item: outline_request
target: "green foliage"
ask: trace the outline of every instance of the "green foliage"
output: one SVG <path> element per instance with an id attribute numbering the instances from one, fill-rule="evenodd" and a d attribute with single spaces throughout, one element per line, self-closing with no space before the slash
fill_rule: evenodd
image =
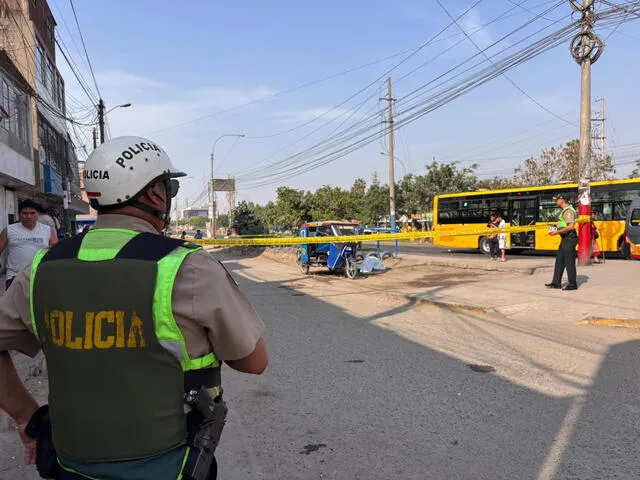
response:
<path id="1" fill-rule="evenodd" d="M 563 181 L 579 182 L 580 178 L 579 140 L 575 139 L 563 146 L 542 150 L 540 157 L 531 157 L 525 160 L 523 164 L 515 170 L 514 182 L 521 186 L 554 184 Z M 611 155 L 604 158 L 594 157 L 592 163 L 591 180 L 605 180 L 612 179 L 615 172 Z"/>
<path id="2" fill-rule="evenodd" d="M 230 219 L 228 214 L 222 213 L 223 214 L 218 214 L 216 218 L 216 226 L 219 227 L 225 227 L 229 226 L 229 221 Z"/>
<path id="3" fill-rule="evenodd" d="M 238 235 L 254 235 L 266 233 L 266 228 L 256 214 L 256 209 L 259 208 L 254 203 L 243 201 L 238 204 L 233 213 L 232 223 Z"/>
<path id="4" fill-rule="evenodd" d="M 205 229 L 208 221 L 208 218 L 204 216 L 196 216 L 198 217 L 193 217 L 180 220 L 177 222 L 179 226 L 190 225 L 192 228 L 201 229 Z"/>

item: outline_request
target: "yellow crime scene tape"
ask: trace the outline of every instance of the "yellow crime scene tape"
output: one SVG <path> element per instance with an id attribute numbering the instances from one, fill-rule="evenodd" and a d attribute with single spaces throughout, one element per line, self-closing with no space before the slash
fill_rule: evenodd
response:
<path id="1" fill-rule="evenodd" d="M 283 237 L 276 238 L 272 237 L 238 237 L 219 239 L 213 239 L 189 240 L 192 243 L 205 246 L 292 246 L 304 244 L 345 243 L 388 241 L 407 241 L 417 239 L 458 236 L 476 236 L 495 235 L 501 233 L 514 234 L 540 230 L 549 230 L 550 224 L 532 225 L 501 228 L 490 228 L 484 227 L 476 229 L 460 231 L 438 231 L 376 234 L 341 236 Z M 580 216 L 577 223 L 591 222 L 589 216 Z"/>

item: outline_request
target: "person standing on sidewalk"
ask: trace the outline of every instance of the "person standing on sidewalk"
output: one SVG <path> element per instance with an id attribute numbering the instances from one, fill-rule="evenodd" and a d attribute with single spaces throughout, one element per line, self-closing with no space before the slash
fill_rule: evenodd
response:
<path id="1" fill-rule="evenodd" d="M 489 245 L 490 255 L 491 260 L 494 261 L 498 259 L 498 237 L 497 233 L 492 235 L 488 235 L 487 237 Z M 496 218 L 495 214 L 492 214 L 489 221 L 487 225 L 488 228 L 497 228 Z"/>
<path id="2" fill-rule="evenodd" d="M 223 265 L 197 245 L 161 235 L 168 225 L 172 199 L 178 192 L 177 178 L 186 175 L 176 170 L 167 154 L 155 143 L 140 137 L 117 137 L 96 148 L 86 161 L 85 187 L 92 206 L 99 214 L 93 230 L 66 240 L 47 251 L 39 251 L 30 267 L 18 273 L 12 287 L 0 300 L 0 407 L 16 421 L 28 464 L 35 461 L 41 477 L 62 480 L 110 479 L 127 480 L 174 480 L 195 476 L 194 470 L 205 469 L 202 479 L 215 480 L 218 468 L 213 454 L 227 410 L 222 398 L 221 362 L 243 373 L 262 374 L 269 360 L 262 334 L 265 325 Z M 47 359 L 50 404 L 39 408 L 16 374 L 9 351 L 20 351 L 33 357 L 42 348 Z M 37 438 L 38 456 L 33 440 Z"/>
<path id="3" fill-rule="evenodd" d="M 500 249 L 501 253 L 500 259 L 497 261 L 506 262 L 506 238 L 507 234 L 503 232 L 498 234 L 498 248 Z M 495 215 L 496 220 L 496 224 L 498 228 L 506 228 L 506 223 L 501 212 L 497 212 Z"/>
<path id="4" fill-rule="evenodd" d="M 31 263 L 38 250 L 46 248 L 57 243 L 57 234 L 47 225 L 38 222 L 41 206 L 32 200 L 26 199 L 19 204 L 19 222 L 10 225 L 0 232 L 0 254 L 7 248 L 6 290 L 10 287 L 15 277 L 20 271 Z"/>
<path id="5" fill-rule="evenodd" d="M 546 287 L 556 289 L 562 289 L 567 291 L 578 290 L 577 280 L 576 263 L 577 255 L 576 248 L 578 244 L 578 237 L 575 227 L 577 217 L 577 213 L 573 206 L 572 207 L 561 193 L 554 197 L 557 205 L 561 210 L 556 227 L 548 233 L 553 236 L 561 235 L 561 241 L 557 252 L 553 278 L 551 283 L 545 284 Z M 566 268 L 568 279 L 568 284 L 563 288 L 561 283 L 563 274 Z"/>
<path id="6" fill-rule="evenodd" d="M 599 264 L 601 263 L 599 258 L 602 253 L 598 240 L 600 237 L 599 230 L 600 232 L 601 228 L 596 226 L 595 222 L 597 214 L 594 210 L 591 213 L 591 223 L 590 223 L 592 238 L 592 255 L 594 264 Z"/>

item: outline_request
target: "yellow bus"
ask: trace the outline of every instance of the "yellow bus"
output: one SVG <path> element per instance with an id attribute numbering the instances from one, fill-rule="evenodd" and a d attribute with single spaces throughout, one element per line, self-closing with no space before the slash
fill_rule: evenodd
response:
<path id="1" fill-rule="evenodd" d="M 577 208 L 578 183 L 565 183 L 556 185 L 524 187 L 519 188 L 481 191 L 439 195 L 434 198 L 433 211 L 433 231 L 445 233 L 458 233 L 486 226 L 492 213 L 501 212 L 508 226 L 545 225 L 551 226 L 557 221 L 559 210 L 553 197 L 560 192 Z M 630 204 L 640 193 L 640 178 L 593 182 L 591 186 L 592 202 L 592 209 L 596 214 L 596 225 L 602 229 L 598 241 L 601 249 L 606 252 L 621 252 L 624 242 L 625 224 Z M 545 228 L 534 231 L 507 235 L 507 246 L 511 249 L 549 251 L 558 249 L 560 239 L 556 236 L 550 236 Z M 433 244 L 455 248 L 478 249 L 489 255 L 488 238 L 475 235 L 443 235 L 434 237 Z"/>

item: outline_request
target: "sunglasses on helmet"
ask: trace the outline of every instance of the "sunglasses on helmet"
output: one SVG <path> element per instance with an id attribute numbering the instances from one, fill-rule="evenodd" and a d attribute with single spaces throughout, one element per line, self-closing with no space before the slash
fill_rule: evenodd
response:
<path id="1" fill-rule="evenodd" d="M 174 179 L 166 179 L 165 184 L 166 190 L 169 197 L 170 198 L 175 198 L 179 191 L 179 189 L 180 185 L 178 180 Z"/>

